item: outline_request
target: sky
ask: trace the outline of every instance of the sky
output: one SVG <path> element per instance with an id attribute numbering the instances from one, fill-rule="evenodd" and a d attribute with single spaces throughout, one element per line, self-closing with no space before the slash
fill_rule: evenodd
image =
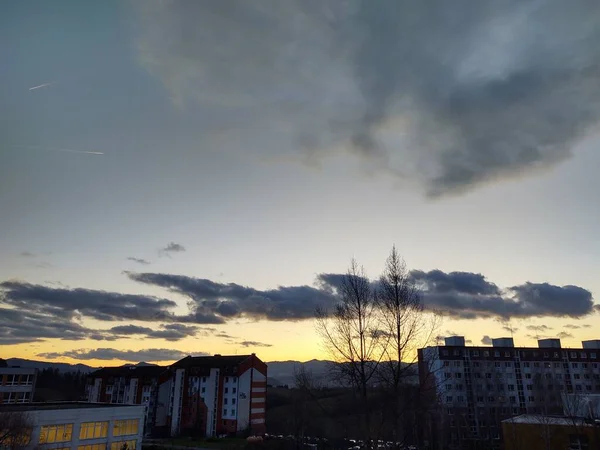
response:
<path id="1" fill-rule="evenodd" d="M 372 279 L 377 279 L 393 244 L 405 260 L 426 308 L 443 312 L 439 336 L 462 335 L 473 345 L 489 344 L 490 338 L 513 335 L 517 345 L 534 345 L 537 337 L 560 337 L 564 346 L 580 346 L 582 340 L 598 338 L 600 240 L 597 236 L 600 153 L 600 5 L 594 0 L 546 0 L 470 1 L 264 0 L 260 2 L 154 1 L 7 0 L 0 3 L 0 119 L 0 356 L 87 364 L 97 366 L 143 361 L 168 362 L 190 354 L 258 354 L 264 361 L 328 358 L 315 331 L 314 310 L 335 305 L 335 280 L 355 257 Z"/>

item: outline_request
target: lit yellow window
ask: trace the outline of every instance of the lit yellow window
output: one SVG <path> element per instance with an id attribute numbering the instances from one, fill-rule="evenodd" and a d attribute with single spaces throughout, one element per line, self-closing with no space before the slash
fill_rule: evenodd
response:
<path id="1" fill-rule="evenodd" d="M 81 424 L 79 439 L 83 440 L 88 439 L 100 438 L 107 437 L 108 433 L 108 421 L 104 422 L 87 422 Z"/>
<path id="2" fill-rule="evenodd" d="M 73 424 L 63 424 L 59 425 L 50 425 L 41 427 L 39 444 L 47 443 L 62 442 L 67 442 L 71 441 L 72 437 L 72 432 Z"/>
<path id="3" fill-rule="evenodd" d="M 118 420 L 114 422 L 113 436 L 121 436 L 138 434 L 139 419 L 131 419 L 129 420 Z"/>
<path id="4" fill-rule="evenodd" d="M 107 445 L 104 443 L 101 444 L 85 445 L 81 445 L 76 448 L 79 450 L 106 450 Z"/>
<path id="5" fill-rule="evenodd" d="M 124 441 L 112 442 L 110 448 L 110 450 L 135 450 L 137 446 L 137 441 L 135 440 L 127 440 L 129 441 Z"/>

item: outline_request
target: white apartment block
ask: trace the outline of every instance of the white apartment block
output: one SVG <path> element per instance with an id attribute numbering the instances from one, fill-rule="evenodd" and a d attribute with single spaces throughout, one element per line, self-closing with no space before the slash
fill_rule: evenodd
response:
<path id="1" fill-rule="evenodd" d="M 429 384 L 436 391 L 437 401 L 444 412 L 450 434 L 458 439 L 500 439 L 501 420 L 521 414 L 562 414 L 562 394 L 586 395 L 600 393 L 600 340 L 584 341 L 582 347 L 563 349 L 559 339 L 543 339 L 538 341 L 538 347 L 515 348 L 512 338 L 492 339 L 492 347 L 478 346 L 465 346 L 464 337 L 456 336 L 445 339 L 445 345 L 428 347 L 419 350 L 419 367 L 421 382 Z"/>
<path id="2" fill-rule="evenodd" d="M 60 402 L 56 403 L 41 403 L 0 405 L 0 413 L 22 414 L 31 426 L 31 431 L 25 442 L 25 450 L 123 450 L 125 446 L 130 450 L 141 450 L 144 418 L 144 407 L 136 405 L 117 405 L 95 404 L 80 402 Z"/>

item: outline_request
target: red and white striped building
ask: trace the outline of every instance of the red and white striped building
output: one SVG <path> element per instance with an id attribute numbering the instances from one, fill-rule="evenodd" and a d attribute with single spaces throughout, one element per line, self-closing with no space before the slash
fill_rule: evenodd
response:
<path id="1" fill-rule="evenodd" d="M 154 427 L 156 431 L 166 435 L 174 436 L 187 433 L 210 437 L 249 431 L 254 434 L 263 434 L 265 430 L 265 420 L 267 365 L 254 354 L 241 356 L 229 356 L 187 357 L 170 366 L 161 376 L 159 380 Z"/>

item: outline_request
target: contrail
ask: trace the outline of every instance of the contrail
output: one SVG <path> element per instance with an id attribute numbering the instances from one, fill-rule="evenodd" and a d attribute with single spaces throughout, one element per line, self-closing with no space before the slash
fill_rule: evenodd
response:
<path id="1" fill-rule="evenodd" d="M 74 153 L 94 155 L 104 155 L 104 152 L 94 151 L 89 151 L 72 149 L 62 148 L 58 148 L 46 147 L 31 145 L 12 145 L 12 147 L 21 148 L 49 151 L 63 152 Z"/>
<path id="2" fill-rule="evenodd" d="M 55 83 L 53 82 L 48 82 L 50 83 L 45 83 L 40 85 L 29 88 L 29 92 L 30 91 L 46 87 L 47 87 L 51 85 Z"/>

